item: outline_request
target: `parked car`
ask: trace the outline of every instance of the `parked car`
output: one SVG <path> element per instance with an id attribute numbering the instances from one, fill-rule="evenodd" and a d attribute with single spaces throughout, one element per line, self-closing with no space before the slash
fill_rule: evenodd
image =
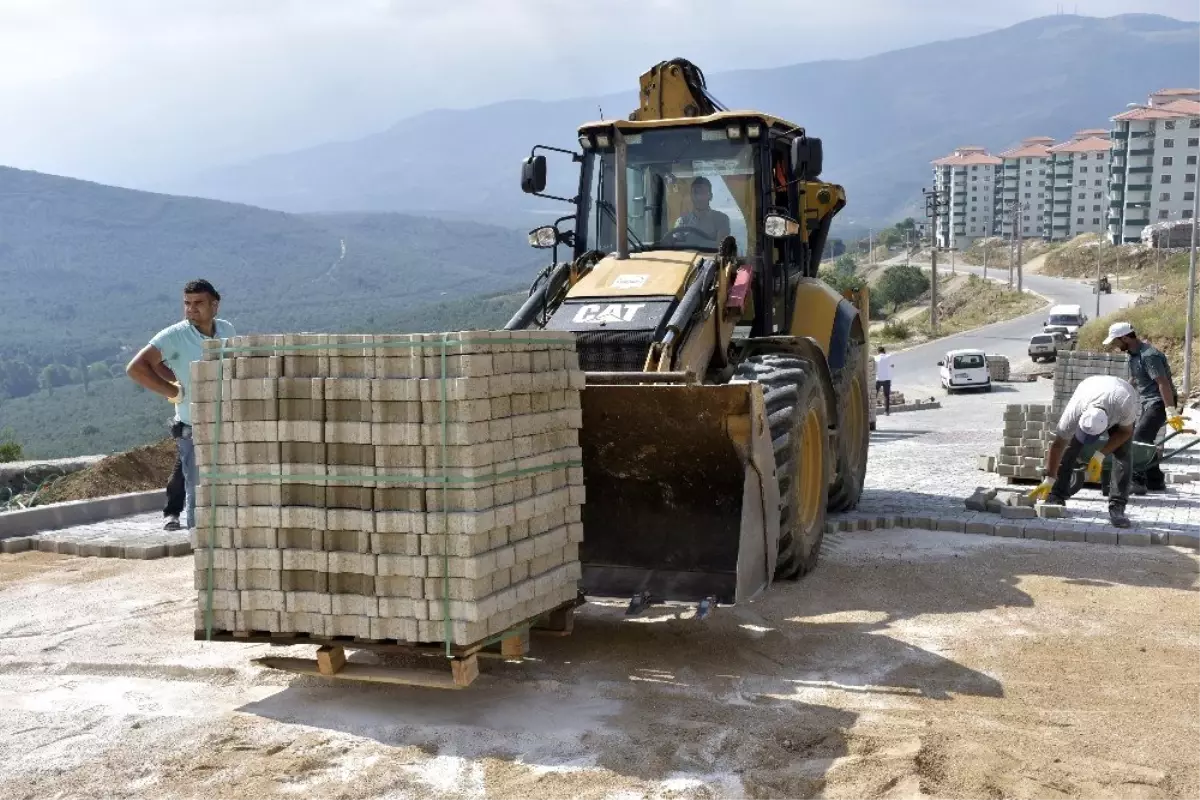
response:
<path id="1" fill-rule="evenodd" d="M 943 388 L 950 394 L 962 389 L 981 390 L 989 393 L 992 387 L 990 371 L 985 353 L 982 349 L 965 348 L 948 351 L 938 363 Z"/>
<path id="2" fill-rule="evenodd" d="M 1050 361 L 1056 361 L 1058 351 L 1073 349 L 1074 340 L 1068 339 L 1066 334 L 1060 331 L 1055 331 L 1048 333 L 1036 334 L 1031 337 L 1028 347 L 1028 354 L 1032 361 L 1037 362 L 1041 360 Z"/>

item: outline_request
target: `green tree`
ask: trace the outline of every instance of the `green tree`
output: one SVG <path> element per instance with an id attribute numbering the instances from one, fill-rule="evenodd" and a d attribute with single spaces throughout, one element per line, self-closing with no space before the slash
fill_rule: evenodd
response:
<path id="1" fill-rule="evenodd" d="M 104 362 L 98 361 L 91 364 L 87 367 L 87 372 L 91 380 L 106 380 L 114 377 L 110 372 L 110 367 Z"/>
<path id="2" fill-rule="evenodd" d="M 887 268 L 882 275 L 875 289 L 874 295 L 883 304 L 890 304 L 894 314 L 900 305 L 918 299 L 930 286 L 930 278 L 917 266 L 895 265 Z"/>
<path id="3" fill-rule="evenodd" d="M 6 428 L 0 431 L 0 463 L 13 462 L 22 460 L 23 454 L 23 449 L 20 443 L 16 441 L 15 436 L 10 428 Z"/>
<path id="4" fill-rule="evenodd" d="M 854 274 L 857 268 L 857 264 L 854 258 L 849 253 L 845 253 L 838 257 L 834 265 L 834 271 L 840 275 L 850 276 Z"/>
<path id="5" fill-rule="evenodd" d="M 852 273 L 848 274 L 835 269 L 821 272 L 818 276 L 838 292 L 853 291 L 857 291 L 863 287 L 866 283 L 865 279 L 861 276 Z"/>

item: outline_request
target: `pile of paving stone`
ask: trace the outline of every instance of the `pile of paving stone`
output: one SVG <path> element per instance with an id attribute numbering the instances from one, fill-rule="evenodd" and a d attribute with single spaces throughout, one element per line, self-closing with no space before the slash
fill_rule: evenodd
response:
<path id="1" fill-rule="evenodd" d="M 206 348 L 204 360 L 193 364 L 193 433 L 202 477 L 198 496 L 195 586 L 198 591 L 197 630 L 206 629 L 210 607 L 213 630 L 424 642 L 474 643 L 571 600 L 577 593 L 584 493 L 578 436 L 583 381 L 573 338 L 560 332 L 474 331 L 448 334 L 244 336 Z"/>
<path id="2" fill-rule="evenodd" d="M 1115 353 L 1084 351 L 1060 351 L 1054 369 L 1054 378 L 1052 412 L 1056 418 L 1060 415 L 1078 386 L 1084 379 L 1096 375 L 1109 375 L 1122 378 L 1128 378 L 1128 357 L 1123 353 Z"/>
<path id="3" fill-rule="evenodd" d="M 995 381 L 1008 381 L 1010 378 L 1010 364 L 1009 359 L 1005 356 L 997 354 L 986 354 L 986 359 L 991 379 Z"/>
<path id="4" fill-rule="evenodd" d="M 1004 498 L 1000 499 L 1001 488 L 977 487 L 974 493 L 964 501 L 966 509 L 971 511 L 995 513 L 1006 519 L 1059 518 L 1065 516 L 1064 506 L 1038 504 L 1025 493 L 1018 491 L 1004 491 Z"/>
<path id="5" fill-rule="evenodd" d="M 1045 455 L 1052 438 L 1057 418 L 1051 412 L 1051 407 L 1044 404 L 1007 404 L 1004 413 L 1004 427 L 1002 445 L 992 464 L 996 473 L 1009 479 L 1034 480 L 1041 478 Z"/>

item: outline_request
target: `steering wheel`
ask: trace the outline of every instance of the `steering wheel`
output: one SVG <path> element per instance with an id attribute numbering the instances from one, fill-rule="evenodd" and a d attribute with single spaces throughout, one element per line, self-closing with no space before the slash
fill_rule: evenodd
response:
<path id="1" fill-rule="evenodd" d="M 682 225 L 671 229 L 668 233 L 668 237 L 672 239 L 678 238 L 685 234 L 695 234 L 704 239 L 715 242 L 717 240 L 705 231 L 695 227 Z"/>

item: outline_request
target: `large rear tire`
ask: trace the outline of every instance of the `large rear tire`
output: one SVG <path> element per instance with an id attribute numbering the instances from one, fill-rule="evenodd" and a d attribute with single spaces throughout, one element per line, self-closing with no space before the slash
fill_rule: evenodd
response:
<path id="1" fill-rule="evenodd" d="M 829 450 L 827 405 L 821 381 L 813 364 L 806 359 L 784 354 L 764 354 L 751 357 L 737 365 L 734 379 L 759 381 L 763 386 L 776 466 L 780 500 L 780 527 L 775 579 L 797 580 L 816 566 L 824 530 L 833 457 Z"/>
<path id="2" fill-rule="evenodd" d="M 874 397 L 868 393 L 865 383 L 865 360 L 867 356 L 864 342 L 851 342 L 844 365 L 833 377 L 837 395 L 839 415 L 835 475 L 829 494 L 829 512 L 844 512 L 856 508 L 863 492 L 868 455 L 870 423 L 869 419 L 868 396 L 873 403 Z"/>

